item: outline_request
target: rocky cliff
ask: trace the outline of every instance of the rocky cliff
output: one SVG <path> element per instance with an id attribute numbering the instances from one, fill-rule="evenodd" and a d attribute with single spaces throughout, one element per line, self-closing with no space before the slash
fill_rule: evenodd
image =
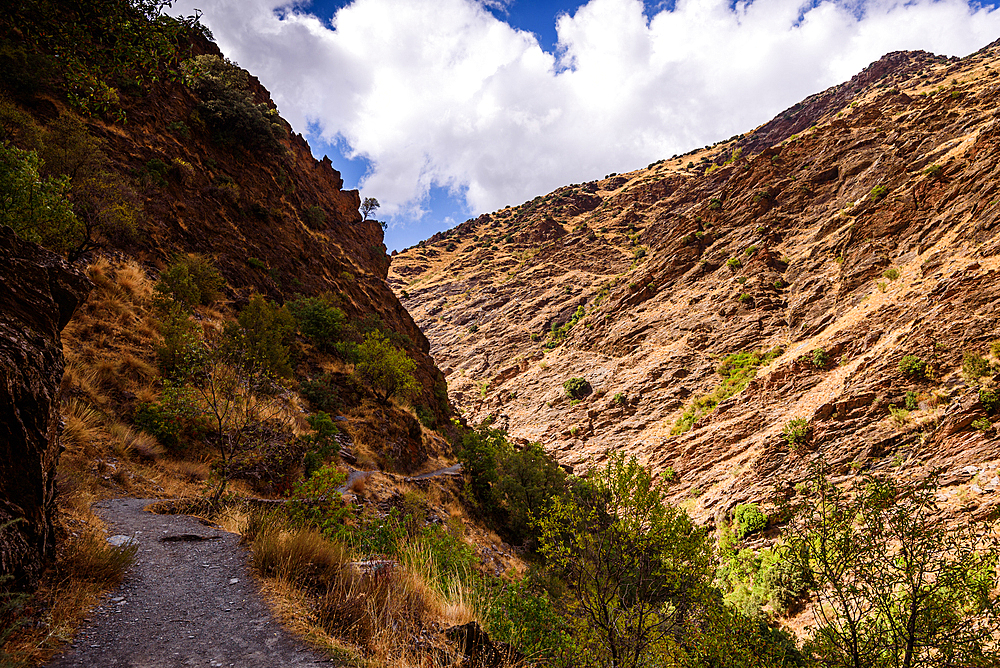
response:
<path id="1" fill-rule="evenodd" d="M 12 575 L 12 582 L 0 583 L 4 587 L 33 587 L 42 568 L 54 555 L 53 519 L 56 466 L 60 447 L 58 435 L 60 427 L 58 392 L 63 369 L 63 354 L 59 334 L 89 290 L 89 281 L 57 256 L 31 243 L 18 240 L 9 227 L 0 229 L 0 301 L 0 573 Z"/>
<path id="2" fill-rule="evenodd" d="M 430 340 L 432 353 L 447 376 L 452 398 L 471 420 L 493 419 L 516 437 L 539 441 L 566 464 L 587 466 L 612 449 L 632 452 L 668 476 L 674 498 L 704 519 L 744 501 L 768 499 L 777 485 L 800 480 L 813 462 L 881 470 L 944 468 L 953 505 L 988 508 L 994 504 L 1000 443 L 992 423 L 997 406 L 990 389 L 1000 347 L 989 345 L 1000 336 L 1000 196 L 1000 124 L 995 113 L 1000 87 L 1000 49 L 996 43 L 960 61 L 919 53 L 892 53 L 847 83 L 816 95 L 748 134 L 632 172 L 562 188 L 523 204 L 480 216 L 394 256 L 389 280 Z M 591 386 L 569 397 L 564 382 L 581 377 Z"/>

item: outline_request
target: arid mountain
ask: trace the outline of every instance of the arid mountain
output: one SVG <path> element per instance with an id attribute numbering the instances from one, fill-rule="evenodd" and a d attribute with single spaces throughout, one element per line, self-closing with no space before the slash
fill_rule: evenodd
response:
<path id="1" fill-rule="evenodd" d="M 885 471 L 944 467 L 948 493 L 956 506 L 993 506 L 999 452 L 990 375 L 996 371 L 1000 315 L 1000 127 L 997 120 L 1000 50 L 997 42 L 960 61 L 919 52 L 891 53 L 848 82 L 815 95 L 748 134 L 626 174 L 568 186 L 515 207 L 483 215 L 393 256 L 389 280 L 430 341 L 432 354 L 447 376 L 452 399 L 472 422 L 492 418 L 518 438 L 539 441 L 565 464 L 586 467 L 612 449 L 633 452 L 674 481 L 672 496 L 705 520 L 742 502 L 769 499 L 776 484 L 801 480 L 812 462 Z M 563 383 L 581 377 L 590 385 L 571 398 Z"/>

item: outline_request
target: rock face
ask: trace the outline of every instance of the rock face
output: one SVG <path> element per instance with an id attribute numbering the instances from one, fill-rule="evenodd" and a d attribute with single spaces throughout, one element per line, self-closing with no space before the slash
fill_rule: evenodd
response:
<path id="1" fill-rule="evenodd" d="M 630 451 L 659 471 L 671 470 L 672 497 L 706 521 L 742 502 L 770 500 L 777 486 L 800 480 L 817 461 L 844 472 L 857 468 L 907 472 L 935 468 L 995 476 L 1000 447 L 989 406 L 980 401 L 976 383 L 960 374 L 965 354 L 978 354 L 1000 369 L 993 341 L 1000 338 L 1000 126 L 996 113 L 1000 51 L 995 43 L 962 61 L 917 53 L 892 53 L 849 82 L 800 104 L 755 131 L 692 154 L 665 160 L 634 172 L 561 188 L 550 194 L 467 222 L 393 257 L 389 280 L 431 342 L 432 353 L 448 379 L 452 399 L 473 422 L 492 418 L 514 436 L 539 441 L 564 463 L 586 467 L 611 450 Z M 957 473 L 947 494 L 955 507 L 991 507 L 996 495 Z M 587 379 L 595 392 L 579 400 L 567 397 L 562 384 L 574 376 Z M 760 367 L 731 382 L 732 364 L 774 350 Z M 927 376 L 905 375 L 898 363 L 908 354 L 927 362 Z M 782 436 L 793 419 L 805 421 L 805 437 Z"/>
<path id="2" fill-rule="evenodd" d="M 59 451 L 59 417 L 57 396 L 63 369 L 63 356 L 60 332 L 89 290 L 89 281 L 59 257 L 31 243 L 18 240 L 9 227 L 0 229 L 0 395 L 0 573 L 13 575 L 14 579 L 2 586 L 33 587 L 42 566 L 52 557 L 55 474 Z"/>

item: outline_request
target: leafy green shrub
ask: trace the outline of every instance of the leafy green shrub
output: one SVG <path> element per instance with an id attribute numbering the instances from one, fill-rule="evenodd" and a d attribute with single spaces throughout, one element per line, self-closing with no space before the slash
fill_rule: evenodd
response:
<path id="1" fill-rule="evenodd" d="M 316 527 L 326 536 L 343 540 L 347 531 L 346 521 L 351 515 L 350 506 L 344 504 L 339 488 L 346 481 L 346 475 L 337 469 L 332 463 L 315 469 L 308 478 L 296 484 L 292 493 L 292 498 L 287 505 L 289 516 L 296 524 Z"/>
<path id="2" fill-rule="evenodd" d="M 177 135 L 183 139 L 187 139 L 190 134 L 190 127 L 183 121 L 173 121 L 167 125 L 167 130 L 172 133 Z"/>
<path id="3" fill-rule="evenodd" d="M 321 297 L 311 297 L 298 299 L 287 303 L 288 310 L 294 318 L 300 331 L 319 348 L 330 351 L 341 338 L 346 322 L 346 316 L 342 310 L 331 305 L 328 299 Z"/>
<path id="4" fill-rule="evenodd" d="M 155 402 L 144 402 L 139 405 L 133 417 L 133 424 L 143 431 L 153 436 L 169 451 L 176 453 L 185 437 L 194 437 L 200 434 L 204 429 L 201 410 L 198 405 L 194 390 L 184 385 L 165 380 L 159 400 Z"/>
<path id="5" fill-rule="evenodd" d="M 812 362 L 814 366 L 821 369 L 826 367 L 829 362 L 829 357 L 826 351 L 822 348 L 816 348 L 812 354 Z"/>
<path id="6" fill-rule="evenodd" d="M 634 251 L 633 256 L 636 260 L 640 259 L 646 256 L 647 252 L 645 248 L 639 247 Z"/>
<path id="7" fill-rule="evenodd" d="M 878 185 L 871 190 L 869 194 L 869 199 L 876 203 L 880 201 L 887 195 L 888 191 L 888 187 L 884 185 Z"/>
<path id="8" fill-rule="evenodd" d="M 627 401 L 627 396 L 623 393 L 619 392 L 614 395 L 613 399 L 613 403 L 619 406 L 625 405 Z"/>
<path id="9" fill-rule="evenodd" d="M 10 226 L 18 237 L 35 242 L 54 250 L 68 253 L 82 244 L 86 233 L 83 223 L 78 220 L 69 201 L 69 178 L 65 176 L 43 178 L 39 173 L 42 163 L 35 152 L 21 150 L 4 142 L 0 144 L 0 225 Z"/>
<path id="10" fill-rule="evenodd" d="M 918 408 L 917 394 L 913 391 L 907 391 L 905 395 L 905 405 L 906 409 L 912 411 Z"/>
<path id="11" fill-rule="evenodd" d="M 1000 409 L 1000 396 L 992 389 L 981 387 L 979 390 L 979 400 L 987 412 L 992 413 L 996 412 L 999 407 Z"/>
<path id="12" fill-rule="evenodd" d="M 280 307 L 255 292 L 247 305 L 238 314 L 236 323 L 232 323 L 226 327 L 226 335 L 233 343 L 246 353 L 254 363 L 264 365 L 275 375 L 283 377 L 291 377 L 292 370 L 289 360 L 289 344 L 295 328 L 295 322 L 286 307 Z"/>
<path id="13" fill-rule="evenodd" d="M 753 503 L 737 505 L 733 513 L 737 536 L 741 539 L 751 534 L 762 530 L 766 528 L 768 521 L 767 515 L 761 511 L 758 505 Z"/>
<path id="14" fill-rule="evenodd" d="M 942 178 L 944 170 L 942 166 L 938 164 L 932 164 L 923 170 L 924 174 L 933 178 Z"/>
<path id="15" fill-rule="evenodd" d="M 675 423 L 670 433 L 675 435 L 689 431 L 699 418 L 712 412 L 718 404 L 743 390 L 755 376 L 758 369 L 783 354 L 783 348 L 777 347 L 769 351 L 744 351 L 732 354 L 723 359 L 717 368 L 716 373 L 723 377 L 723 382 L 710 393 L 697 397 L 685 410 Z"/>
<path id="16" fill-rule="evenodd" d="M 248 266 L 258 271 L 267 271 L 267 266 L 265 262 L 257 258 L 253 257 L 248 257 L 247 262 Z"/>
<path id="17" fill-rule="evenodd" d="M 972 421 L 971 426 L 976 430 L 984 432 L 988 432 L 992 430 L 993 426 L 989 419 L 984 417 L 982 417 Z"/>
<path id="18" fill-rule="evenodd" d="M 393 346 L 381 332 L 375 331 L 366 335 L 364 340 L 358 347 L 358 361 L 355 366 L 355 375 L 369 387 L 380 403 L 387 404 L 392 396 L 407 396 L 417 393 L 420 388 L 413 374 L 417 364 L 405 352 Z"/>
<path id="19" fill-rule="evenodd" d="M 908 378 L 920 379 L 925 377 L 927 369 L 927 363 L 915 355 L 904 355 L 898 364 L 898 371 Z"/>
<path id="20" fill-rule="evenodd" d="M 194 253 L 176 257 L 172 263 L 161 272 L 159 280 L 155 286 L 155 290 L 162 295 L 189 307 L 197 305 L 208 305 L 220 298 L 226 281 L 208 258 Z"/>
<path id="21" fill-rule="evenodd" d="M 961 374 L 966 383 L 971 386 L 978 385 L 981 378 L 991 375 L 992 371 L 992 367 L 989 361 L 985 358 L 973 352 L 964 352 L 961 370 Z"/>
<path id="22" fill-rule="evenodd" d="M 886 278 L 891 281 L 897 280 L 900 276 L 900 273 L 898 269 L 894 267 L 890 267 L 885 270 L 882 275 Z"/>
<path id="23" fill-rule="evenodd" d="M 417 418 L 420 424 L 429 429 L 434 429 L 436 425 L 436 417 L 433 411 L 429 408 L 423 405 L 419 405 L 415 407 Z"/>
<path id="24" fill-rule="evenodd" d="M 307 208 L 304 212 L 304 216 L 307 226 L 313 229 L 322 229 L 325 225 L 327 218 L 326 213 L 321 207 L 313 205 Z"/>
<path id="25" fill-rule="evenodd" d="M 563 386 L 567 396 L 571 398 L 578 399 L 582 398 L 592 392 L 592 388 L 589 382 L 585 378 L 579 377 L 574 377 L 564 382 Z"/>
<path id="26" fill-rule="evenodd" d="M 796 449 L 800 448 L 808 442 L 811 430 L 808 421 L 802 418 L 796 418 L 789 421 L 783 428 L 781 435 L 791 449 Z"/>
<path id="27" fill-rule="evenodd" d="M 541 662 L 552 660 L 567 656 L 574 642 L 572 631 L 565 617 L 559 614 L 545 592 L 536 593 L 530 585 L 528 578 L 521 578 L 510 582 L 499 580 L 499 591 L 489 591 L 490 604 L 484 622 L 492 639 L 510 644 L 523 654 Z"/>
<path id="28" fill-rule="evenodd" d="M 278 153 L 282 147 L 277 139 L 284 134 L 276 111 L 265 104 L 254 104 L 247 72 L 227 59 L 214 55 L 199 55 L 182 64 L 185 75 L 185 83 L 203 100 L 198 109 L 199 114 L 211 131 L 214 139 L 222 144 L 247 150 L 259 150 Z"/>
<path id="29" fill-rule="evenodd" d="M 729 269 L 734 270 L 741 268 L 742 264 L 741 260 L 737 257 L 731 257 L 726 261 L 726 265 Z"/>
<path id="30" fill-rule="evenodd" d="M 709 209 L 713 211 L 718 211 L 722 209 L 722 202 L 720 198 L 711 198 L 709 204 Z"/>

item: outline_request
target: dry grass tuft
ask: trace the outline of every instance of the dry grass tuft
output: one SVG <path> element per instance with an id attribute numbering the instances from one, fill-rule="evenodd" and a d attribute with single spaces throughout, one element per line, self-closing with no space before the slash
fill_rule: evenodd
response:
<path id="1" fill-rule="evenodd" d="M 365 492 L 367 484 L 367 476 L 360 475 L 351 481 L 350 490 L 358 496 L 363 496 Z"/>
<path id="2" fill-rule="evenodd" d="M 78 534 L 61 545 L 55 567 L 47 575 L 38 591 L 28 600 L 21 614 L 25 623 L 9 637 L 0 649 L 0 658 L 11 657 L 13 663 L 2 665 L 41 665 L 70 641 L 87 612 L 96 604 L 101 593 L 118 585 L 133 562 L 136 554 L 136 546 L 117 548 L 107 543 L 88 507 L 83 516 L 89 516 L 88 523 L 71 519 Z"/>
<path id="3" fill-rule="evenodd" d="M 143 457 L 152 459 L 162 455 L 164 451 L 162 445 L 152 436 L 143 432 L 136 431 L 127 425 L 117 422 L 111 422 L 105 425 L 105 429 L 110 439 L 110 444 L 115 453 L 120 457 L 127 458 L 133 453 Z"/>
<path id="4" fill-rule="evenodd" d="M 78 399 L 73 398 L 64 403 L 61 412 L 65 422 L 62 434 L 62 443 L 68 449 L 79 449 L 86 453 L 90 450 L 92 443 L 98 438 L 102 418 L 98 411 Z"/>

